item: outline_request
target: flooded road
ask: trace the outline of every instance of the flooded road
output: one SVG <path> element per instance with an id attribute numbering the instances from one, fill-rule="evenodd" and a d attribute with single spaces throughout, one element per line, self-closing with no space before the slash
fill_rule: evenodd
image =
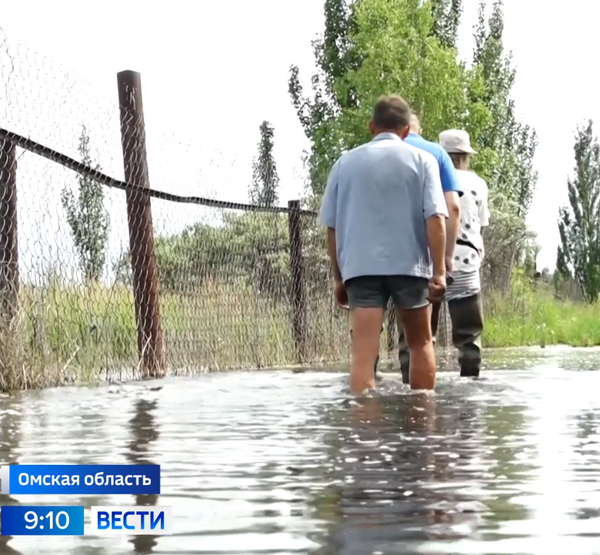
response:
<path id="1" fill-rule="evenodd" d="M 67 388 L 22 394 L 15 399 L 0 399 L 2 463 L 161 464 L 163 494 L 159 496 L 0 496 L 1 504 L 161 505 L 173 507 L 173 536 L 121 538 L 68 537 L 56 538 L 0 538 L 0 554 L 42 555 L 197 554 L 283 555 L 287 554 L 352 555 L 432 554 L 454 555 L 545 554 L 567 550 L 578 555 L 600 554 L 600 350 L 537 349 L 486 352 L 488 368 L 480 381 L 459 379 L 456 371 L 440 373 L 436 394 L 411 393 L 393 374 L 386 374 L 377 395 L 359 402 L 349 398 L 346 373 L 322 372 L 294 373 L 290 371 L 216 374 L 151 383 L 83 388 Z"/>

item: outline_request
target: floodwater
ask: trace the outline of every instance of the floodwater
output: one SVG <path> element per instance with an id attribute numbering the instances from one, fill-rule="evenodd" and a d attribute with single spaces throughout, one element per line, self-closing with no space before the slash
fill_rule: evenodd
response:
<path id="1" fill-rule="evenodd" d="M 66 388 L 21 394 L 17 399 L 0 399 L 1 435 L 0 463 L 154 463 L 162 466 L 162 496 L 40 496 L 0 497 L 1 504 L 161 505 L 173 507 L 173 535 L 165 537 L 97 538 L 91 536 L 52 538 L 0 537 L 0 554 L 116 555 L 121 554 L 359 555 L 426 554 L 460 555 L 541 554 L 569 551 L 578 555 L 600 554 L 600 351 L 563 348 L 486 352 L 488 367 L 479 381 L 458 378 L 456 370 L 440 373 L 436 394 L 411 393 L 392 373 L 385 376 L 377 395 L 359 402 L 348 396 L 346 373 L 293 371 L 216 374 L 146 383 L 84 388 Z"/>

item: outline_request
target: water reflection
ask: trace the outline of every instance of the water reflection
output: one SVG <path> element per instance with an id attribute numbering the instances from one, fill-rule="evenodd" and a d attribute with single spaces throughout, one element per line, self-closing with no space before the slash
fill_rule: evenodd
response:
<path id="1" fill-rule="evenodd" d="M 578 493 L 573 501 L 574 507 L 570 512 L 573 518 L 580 521 L 590 521 L 590 528 L 594 527 L 595 536 L 600 535 L 600 509 L 593 499 L 600 490 L 598 484 L 600 461 L 600 419 L 598 413 L 589 408 L 583 408 L 570 418 L 574 434 L 573 448 L 570 458 L 569 465 L 574 476 L 572 481 L 578 486 L 574 488 Z"/>
<path id="2" fill-rule="evenodd" d="M 384 376 L 377 396 L 358 403 L 347 394 L 347 373 L 307 372 L 259 372 L 214 374 L 191 379 L 164 380 L 161 391 L 148 391 L 148 384 L 129 384 L 106 388 L 62 388 L 18 396 L 19 400 L 0 399 L 1 436 L 0 461 L 81 464 L 152 463 L 161 464 L 162 496 L 135 496 L 137 505 L 166 504 L 174 509 L 174 535 L 160 537 L 12 538 L 0 538 L 0 555 L 15 547 L 24 555 L 168 555 L 183 553 L 263 555 L 287 554 L 352 555 L 386 554 L 471 555 L 546 553 L 551 549 L 569 549 L 578 555 L 598 554 L 600 487 L 600 372 L 579 370 L 572 350 L 566 352 L 567 362 L 547 350 L 551 367 L 538 361 L 536 369 L 502 362 L 509 370 L 487 371 L 481 380 L 465 380 L 442 372 L 434 395 L 413 394 L 393 376 Z M 17 496 L 20 503 L 78 503 L 72 496 Z M 82 500 L 83 504 L 132 505 L 132 496 L 115 496 Z M 592 356 L 584 353 L 584 369 L 593 367 Z"/>
<path id="3" fill-rule="evenodd" d="M 157 400 L 138 399 L 135 403 L 134 414 L 129 423 L 130 431 L 132 438 L 128 446 L 126 454 L 129 463 L 141 465 L 156 464 L 150 460 L 149 455 L 151 444 L 157 440 L 159 435 L 155 421 L 154 412 L 157 408 Z M 137 535 L 130 539 L 133 546 L 133 554 L 138 555 L 147 555 L 153 552 L 159 536 L 145 535 Z M 135 496 L 135 505 L 140 506 L 157 506 L 158 494 L 140 494 Z"/>
<path id="4" fill-rule="evenodd" d="M 19 403 L 17 399 L 11 399 L 6 401 L 5 407 L 0 416 L 1 420 L 0 425 L 0 465 L 18 464 L 18 454 L 20 439 L 21 418 L 22 416 Z M 14 538 L 11 536 L 0 536 L 0 555 L 22 555 L 22 553 L 11 547 L 8 543 Z M 9 495 L 0 495 L 0 506 L 15 505 L 20 505 L 19 501 Z M 0 527 L 1 525 L 1 510 L 0 512 Z"/>
<path id="5" fill-rule="evenodd" d="M 525 432 L 534 419 L 526 417 L 527 406 L 518 404 L 486 406 L 483 420 L 485 425 L 482 436 L 488 455 L 487 479 L 484 488 L 488 490 L 489 504 L 491 511 L 490 520 L 497 524 L 491 528 L 499 529 L 498 523 L 502 523 L 504 530 L 503 535 L 507 536 L 507 523 L 514 521 L 526 521 L 532 518 L 532 510 L 518 500 L 523 497 L 525 484 L 536 477 L 539 471 L 538 452 L 531 440 L 531 434 Z"/>
<path id="6" fill-rule="evenodd" d="M 349 555 L 379 552 L 384 553 L 418 553 L 430 539 L 452 539 L 473 535 L 486 507 L 477 502 L 477 496 L 464 487 L 465 478 L 458 469 L 465 467 L 476 455 L 476 449 L 460 440 L 474 434 L 477 425 L 476 410 L 467 402 L 459 409 L 433 395 L 417 393 L 364 399 L 349 408 L 330 412 L 331 425 L 340 431 L 340 440 L 332 451 L 334 463 L 331 473 L 332 485 L 315 500 L 321 517 L 330 521 L 327 536 L 319 553 L 336 553 Z"/>

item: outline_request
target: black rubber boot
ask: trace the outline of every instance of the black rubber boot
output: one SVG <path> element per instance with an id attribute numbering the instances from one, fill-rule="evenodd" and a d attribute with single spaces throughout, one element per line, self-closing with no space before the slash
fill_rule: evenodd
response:
<path id="1" fill-rule="evenodd" d="M 460 360 L 460 377 L 470 377 L 475 378 L 479 377 L 480 373 L 480 360 L 473 359 L 469 359 L 465 357 Z"/>
<path id="2" fill-rule="evenodd" d="M 481 364 L 481 337 L 483 329 L 483 312 L 480 295 L 476 294 L 470 297 L 449 301 L 448 306 L 452 322 L 452 328 L 453 344 L 459 351 L 460 376 L 475 378 L 479 376 Z"/>

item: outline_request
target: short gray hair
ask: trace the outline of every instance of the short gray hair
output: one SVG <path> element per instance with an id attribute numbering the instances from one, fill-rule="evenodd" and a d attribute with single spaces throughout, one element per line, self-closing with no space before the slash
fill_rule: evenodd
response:
<path id="1" fill-rule="evenodd" d="M 411 130 L 419 131 L 421 130 L 419 117 L 418 116 L 416 112 L 412 111 L 410 117 L 410 126 Z"/>

